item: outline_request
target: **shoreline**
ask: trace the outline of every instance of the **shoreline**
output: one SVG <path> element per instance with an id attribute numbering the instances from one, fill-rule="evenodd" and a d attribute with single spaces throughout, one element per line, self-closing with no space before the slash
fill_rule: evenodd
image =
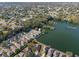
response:
<path id="1" fill-rule="evenodd" d="M 47 33 L 41 34 L 41 36 L 37 39 L 38 42 L 41 36 L 43 37 L 44 35 L 46 35 L 47 33 L 50 32 L 51 30 L 48 31 Z M 73 25 L 75 24 L 69 23 Z M 63 52 L 67 52 L 67 51 L 63 51 Z M 58 21 L 58 22 L 61 22 L 61 21 Z M 53 31 L 53 30 L 52 30 Z M 42 42 L 41 43 L 42 43 Z M 51 45 L 50 45 L 51 46 Z M 70 52 L 71 52 L 71 51 Z"/>

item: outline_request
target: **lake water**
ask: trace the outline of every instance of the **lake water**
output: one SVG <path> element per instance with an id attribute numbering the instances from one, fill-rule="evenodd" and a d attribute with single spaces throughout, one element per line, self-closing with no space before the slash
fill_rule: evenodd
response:
<path id="1" fill-rule="evenodd" d="M 69 51 L 73 52 L 75 54 L 79 55 L 79 25 L 73 25 L 69 23 L 65 22 L 57 22 L 56 26 L 55 24 L 56 29 L 52 31 L 50 31 L 46 34 L 40 37 L 38 40 L 39 41 L 42 43 L 47 44 L 45 45 L 50 45 L 51 47 L 59 50 L 64 52 Z M 75 27 L 75 29 L 71 29 L 74 28 Z"/>

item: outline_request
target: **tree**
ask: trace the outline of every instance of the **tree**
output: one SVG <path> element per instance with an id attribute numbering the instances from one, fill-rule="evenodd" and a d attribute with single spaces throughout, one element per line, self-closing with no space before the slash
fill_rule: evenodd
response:
<path id="1" fill-rule="evenodd" d="M 8 45 L 8 41 L 3 41 L 2 45 L 3 47 L 7 47 Z"/>
<path id="2" fill-rule="evenodd" d="M 20 49 L 16 49 L 15 53 L 16 52 L 17 55 L 21 50 Z"/>
<path id="3" fill-rule="evenodd" d="M 31 25 L 31 21 L 29 20 L 27 20 L 22 23 L 24 23 L 24 27 L 27 28 L 29 28 Z"/>
<path id="4" fill-rule="evenodd" d="M 49 21 L 53 20 L 53 17 L 49 15 L 47 19 Z"/>

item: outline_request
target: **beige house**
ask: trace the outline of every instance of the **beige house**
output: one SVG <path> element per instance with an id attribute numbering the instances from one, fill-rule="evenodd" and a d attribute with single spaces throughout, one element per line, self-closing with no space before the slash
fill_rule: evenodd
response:
<path id="1" fill-rule="evenodd" d="M 23 57 L 24 55 L 23 51 L 22 53 L 21 51 L 18 55 L 19 57 Z"/>
<path id="2" fill-rule="evenodd" d="M 23 50 L 24 53 L 28 53 L 28 47 Z"/>
<path id="3" fill-rule="evenodd" d="M 10 50 L 8 50 L 7 55 L 10 56 L 13 52 Z"/>
<path id="4" fill-rule="evenodd" d="M 21 49 L 20 48 L 20 44 L 18 44 L 18 43 L 14 41 L 10 43 L 14 44 L 17 48 Z"/>
<path id="5" fill-rule="evenodd" d="M 13 45 L 11 46 L 10 47 L 11 51 L 15 53 L 15 52 L 17 48 L 17 47 Z"/>

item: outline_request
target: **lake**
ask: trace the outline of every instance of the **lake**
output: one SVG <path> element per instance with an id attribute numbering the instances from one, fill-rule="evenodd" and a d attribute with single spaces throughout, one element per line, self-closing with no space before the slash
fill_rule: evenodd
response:
<path id="1" fill-rule="evenodd" d="M 48 32 L 48 33 L 42 36 L 38 39 L 38 41 L 47 45 L 51 46 L 51 47 L 64 52 L 69 51 L 73 52 L 75 54 L 79 55 L 79 25 L 75 25 L 65 22 L 57 22 L 57 24 L 55 24 L 56 29 Z"/>

